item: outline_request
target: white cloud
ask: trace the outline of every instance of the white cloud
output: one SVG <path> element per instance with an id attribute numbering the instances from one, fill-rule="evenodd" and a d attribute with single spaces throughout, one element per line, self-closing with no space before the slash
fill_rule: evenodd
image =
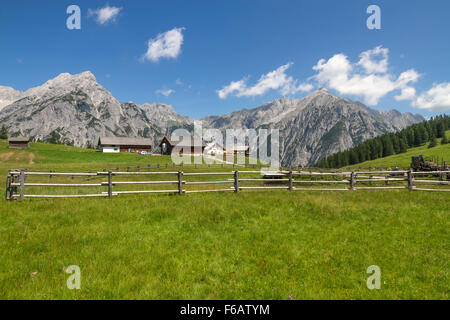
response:
<path id="1" fill-rule="evenodd" d="M 168 31 L 157 35 L 156 38 L 153 38 L 148 41 L 148 50 L 142 58 L 142 60 L 149 60 L 155 62 L 159 61 L 162 58 L 176 58 L 180 55 L 181 51 L 181 47 L 183 43 L 184 38 L 182 33 L 185 28 L 175 28 Z"/>
<path id="2" fill-rule="evenodd" d="M 413 102 L 413 106 L 415 106 L 422 109 L 426 109 L 432 111 L 441 112 L 450 110 L 450 82 L 445 83 L 434 84 L 432 88 L 418 96 Z"/>
<path id="3" fill-rule="evenodd" d="M 406 87 L 401 90 L 401 94 L 394 97 L 396 101 L 410 100 L 414 99 L 416 92 L 415 88 L 411 87 Z"/>
<path id="4" fill-rule="evenodd" d="M 415 70 L 411 69 L 410 69 L 406 71 L 402 73 L 401 73 L 396 82 L 397 82 L 397 85 L 403 88 L 404 87 L 409 83 L 411 82 L 414 83 L 418 80 L 420 76 Z"/>
<path id="5" fill-rule="evenodd" d="M 101 8 L 95 10 L 91 9 L 88 10 L 88 15 L 91 16 L 96 16 L 96 19 L 97 23 L 102 24 L 102 25 L 108 23 L 106 22 L 114 21 L 117 17 L 122 9 L 117 7 L 106 5 L 105 7 Z"/>
<path id="6" fill-rule="evenodd" d="M 314 86 L 312 84 L 308 83 L 303 83 L 299 84 L 297 88 L 296 87 L 297 91 L 308 92 L 314 89 Z"/>
<path id="7" fill-rule="evenodd" d="M 389 49 L 378 46 L 373 49 L 362 52 L 359 56 L 359 61 L 351 62 L 346 55 L 339 53 L 328 59 L 320 59 L 312 69 L 317 72 L 307 80 L 315 80 L 319 86 L 323 86 L 335 90 L 340 94 L 360 96 L 366 105 L 373 106 L 378 105 L 380 99 L 391 93 L 395 93 L 394 98 L 397 101 L 411 100 L 412 106 L 431 111 L 440 112 L 450 110 L 450 82 L 435 84 L 429 90 L 418 95 L 413 85 L 419 80 L 420 74 L 412 68 L 397 75 L 389 71 Z M 291 67 L 292 61 L 270 72 L 261 76 L 254 85 L 248 87 L 248 76 L 238 81 L 234 81 L 217 91 L 219 98 L 224 99 L 231 95 L 239 97 L 252 97 L 262 95 L 271 90 L 277 90 L 284 95 L 293 94 L 300 91 L 307 92 L 313 89 L 314 85 L 306 82 L 302 83 L 292 77 L 287 75 L 286 71 Z"/>
<path id="8" fill-rule="evenodd" d="M 402 99 L 411 94 L 411 89 L 407 89 L 410 83 L 416 82 L 420 75 L 413 69 L 403 72 L 397 79 L 394 74 L 388 73 L 388 50 L 380 46 L 373 49 L 361 53 L 359 62 L 352 64 L 344 54 L 336 54 L 328 60 L 322 59 L 312 68 L 318 73 L 312 77 L 318 81 L 320 85 L 328 87 L 337 91 L 341 94 L 349 94 L 363 97 L 365 103 L 372 106 L 378 104 L 379 100 L 387 94 L 395 90 L 407 90 L 397 97 Z M 362 73 L 358 70 L 357 66 L 362 66 L 364 73 Z"/>
<path id="9" fill-rule="evenodd" d="M 360 53 L 360 60 L 357 64 L 362 66 L 368 74 L 375 73 L 383 73 L 387 72 L 388 64 L 388 57 L 389 49 L 379 46 L 373 49 Z M 379 58 L 379 60 L 376 59 Z"/>
<path id="10" fill-rule="evenodd" d="M 157 94 L 161 94 L 167 97 L 176 91 L 172 89 L 159 89 L 155 91 Z"/>
<path id="11" fill-rule="evenodd" d="M 219 98 L 224 99 L 229 95 L 235 92 L 237 92 L 239 93 L 244 91 L 246 87 L 246 79 L 241 79 L 243 80 L 236 81 L 232 81 L 228 86 L 224 86 L 221 90 L 217 90 Z"/>
<path id="12" fill-rule="evenodd" d="M 286 75 L 286 70 L 294 63 L 290 62 L 281 66 L 275 70 L 261 76 L 255 85 L 248 87 L 247 82 L 248 78 L 245 78 L 238 81 L 233 81 L 228 85 L 217 91 L 219 98 L 224 99 L 229 95 L 233 94 L 238 97 L 244 96 L 249 97 L 259 96 L 264 94 L 270 90 L 279 90 L 284 95 L 293 94 L 299 91 L 310 91 L 314 87 L 310 84 L 304 83 L 300 84 L 292 77 Z"/>

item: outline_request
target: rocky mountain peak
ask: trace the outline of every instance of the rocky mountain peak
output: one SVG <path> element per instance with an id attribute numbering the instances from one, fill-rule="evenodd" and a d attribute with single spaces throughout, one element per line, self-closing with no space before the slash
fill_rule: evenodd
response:
<path id="1" fill-rule="evenodd" d="M 0 111 L 5 107 L 18 100 L 22 98 L 24 94 L 23 92 L 19 91 L 7 86 L 0 86 Z"/>
<path id="2" fill-rule="evenodd" d="M 41 93 L 46 90 L 64 89 L 70 86 L 75 87 L 85 87 L 89 85 L 95 85 L 97 84 L 95 76 L 89 71 L 86 71 L 81 73 L 73 75 L 69 73 L 62 73 L 54 78 L 49 80 L 42 85 L 34 88 L 29 89 L 27 92 L 33 94 Z"/>
<path id="3" fill-rule="evenodd" d="M 150 111 L 159 111 L 168 112 L 172 113 L 175 112 L 173 106 L 159 103 L 145 103 L 140 106 L 142 109 L 146 109 Z"/>
<path id="4" fill-rule="evenodd" d="M 321 88 L 314 91 L 306 97 L 305 98 L 310 101 L 318 98 L 324 100 L 329 99 L 327 100 L 334 99 L 343 99 L 340 97 L 338 97 L 329 92 L 328 90 L 324 88 Z"/>
<path id="5" fill-rule="evenodd" d="M 117 105 L 118 101 L 111 95 L 111 93 L 98 83 L 94 75 L 89 70 L 81 73 L 73 75 L 69 73 L 61 73 L 56 77 L 47 81 L 43 85 L 27 90 L 24 94 L 24 96 L 33 96 L 42 99 L 47 99 L 68 94 L 72 92 L 81 91 L 90 98 L 94 106 L 98 106 L 105 101 L 114 101 Z"/>

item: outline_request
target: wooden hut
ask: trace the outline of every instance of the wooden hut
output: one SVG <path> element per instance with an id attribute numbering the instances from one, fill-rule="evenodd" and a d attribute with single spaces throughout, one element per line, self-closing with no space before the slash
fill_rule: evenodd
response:
<path id="1" fill-rule="evenodd" d="M 8 139 L 8 142 L 9 148 L 20 149 L 25 149 L 29 148 L 29 144 L 30 138 L 28 137 L 12 137 Z"/>
<path id="2" fill-rule="evenodd" d="M 201 142 L 199 146 L 198 143 L 191 135 L 189 139 L 185 139 L 181 138 L 175 141 L 165 136 L 164 136 L 161 141 L 159 145 L 161 149 L 161 154 L 166 155 L 171 155 L 175 146 L 181 148 L 178 154 L 193 154 L 191 155 L 199 154 L 203 154 L 206 145 L 203 140 Z"/>

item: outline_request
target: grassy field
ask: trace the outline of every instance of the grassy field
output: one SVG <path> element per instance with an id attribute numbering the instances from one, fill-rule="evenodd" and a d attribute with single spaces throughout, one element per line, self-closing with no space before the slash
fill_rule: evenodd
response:
<path id="1" fill-rule="evenodd" d="M 438 158 L 440 162 L 442 158 L 447 164 L 450 164 L 450 144 L 442 145 L 440 143 L 441 139 L 437 139 L 439 144 L 435 147 L 428 149 L 428 143 L 422 146 L 414 148 L 410 148 L 406 153 L 399 154 L 377 159 L 346 167 L 355 169 L 360 168 L 387 168 L 396 166 L 402 168 L 409 169 L 411 162 L 411 157 L 414 155 L 419 155 L 423 154 L 427 158 Z M 450 139 L 450 129 L 446 133 L 448 138 Z"/>
<path id="2" fill-rule="evenodd" d="M 306 192 L 291 192 L 284 191 L 171 195 L 135 195 L 119 196 L 112 199 L 72 199 L 32 200 L 7 202 L 1 198 L 0 243 L 0 298 L 5 299 L 448 299 L 450 294 L 449 268 L 450 254 L 449 194 L 402 191 Z M 163 163 L 170 161 L 169 157 L 146 157 L 129 154 L 110 155 L 77 148 L 34 143 L 27 151 L 11 151 L 3 140 L 0 144 L 0 192 L 4 194 L 5 179 L 8 168 L 72 171 Z M 78 265 L 81 269 L 81 290 L 69 290 L 66 286 L 67 275 L 64 270 L 70 265 Z M 381 269 L 381 290 L 369 290 L 366 286 L 366 268 L 377 264 Z M 214 170 L 203 166 L 197 171 Z M 183 171 L 196 171 L 191 167 Z"/>

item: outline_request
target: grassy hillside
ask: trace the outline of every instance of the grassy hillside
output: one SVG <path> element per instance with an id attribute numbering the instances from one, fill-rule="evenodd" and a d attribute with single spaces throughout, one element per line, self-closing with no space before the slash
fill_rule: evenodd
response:
<path id="1" fill-rule="evenodd" d="M 289 299 L 448 299 L 450 286 L 448 262 L 450 258 L 449 233 L 450 202 L 447 194 L 403 191 L 361 191 L 351 192 L 291 192 L 284 191 L 171 195 L 129 195 L 106 199 L 54 199 L 5 202 L 3 195 L 0 200 L 0 299 L 8 299 Z M 26 167 L 32 169 L 58 168 L 70 171 L 120 164 L 131 166 L 149 161 L 165 163 L 169 159 L 126 154 L 108 155 L 71 147 L 34 144 L 26 151 L 9 150 L 3 142 L 0 146 L 0 194 L 4 194 L 5 179 L 8 168 Z M 366 286 L 366 268 L 371 265 L 379 265 L 382 273 L 382 290 L 368 290 Z M 68 290 L 66 286 L 68 275 L 64 271 L 70 264 L 81 267 L 81 290 Z M 191 166 L 183 171 L 195 171 Z M 209 170 L 204 167 L 197 171 Z"/>
<path id="2" fill-rule="evenodd" d="M 418 155 L 423 154 L 427 158 L 435 158 L 444 159 L 445 162 L 450 164 L 450 144 L 441 145 L 440 143 L 441 139 L 437 139 L 439 144 L 435 147 L 428 149 L 428 143 L 422 146 L 414 148 L 410 148 L 406 153 L 398 154 L 361 163 L 346 167 L 355 169 L 360 168 L 383 168 L 396 167 L 408 169 L 410 167 L 411 159 L 412 155 Z M 447 137 L 450 138 L 450 130 L 446 132 Z"/>
<path id="3" fill-rule="evenodd" d="M 29 149 L 23 150 L 14 150 L 7 148 L 7 140 L 0 140 L 0 164 L 10 164 L 21 163 L 31 165 L 40 165 L 74 163 L 87 164 L 94 166 L 100 163 L 109 163 L 113 164 L 120 163 L 162 163 L 171 162 L 170 156 L 142 156 L 138 154 L 130 153 L 102 153 L 95 150 L 69 146 L 41 143 L 31 143 Z"/>
<path id="4" fill-rule="evenodd" d="M 20 164 L 23 166 L 32 166 L 36 169 L 49 170 L 67 170 L 70 167 L 79 170 L 100 170 L 104 168 L 113 168 L 127 166 L 139 166 L 144 167 L 148 165 L 159 165 L 172 164 L 171 156 L 165 155 L 142 156 L 136 153 L 103 153 L 96 150 L 56 144 L 36 143 L 30 143 L 30 148 L 23 150 L 8 149 L 6 140 L 0 140 L 0 166 L 14 166 L 14 164 Z M 234 161 L 236 163 L 248 163 L 248 159 L 241 156 L 235 156 Z M 194 159 L 199 157 L 192 157 L 191 164 L 194 164 Z M 71 164 L 68 168 L 67 164 Z"/>

